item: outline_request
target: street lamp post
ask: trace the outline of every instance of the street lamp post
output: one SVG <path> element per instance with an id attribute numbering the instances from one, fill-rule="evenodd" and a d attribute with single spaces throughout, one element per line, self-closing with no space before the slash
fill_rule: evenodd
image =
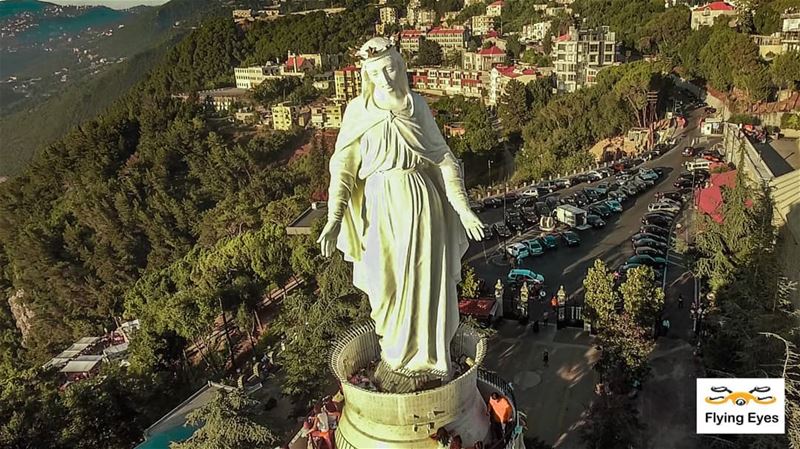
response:
<path id="1" fill-rule="evenodd" d="M 562 284 L 556 294 L 558 307 L 557 322 L 557 329 L 560 327 L 565 319 L 565 307 L 567 295 Z"/>

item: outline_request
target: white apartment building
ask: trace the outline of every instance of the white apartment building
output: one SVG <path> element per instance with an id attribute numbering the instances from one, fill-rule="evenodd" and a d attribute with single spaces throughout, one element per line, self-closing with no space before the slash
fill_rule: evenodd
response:
<path id="1" fill-rule="evenodd" d="M 497 17 L 501 16 L 503 8 L 505 4 L 502 0 L 498 0 L 487 6 L 486 11 L 486 15 L 492 17 Z"/>
<path id="2" fill-rule="evenodd" d="M 242 89 L 251 89 L 268 79 L 278 79 L 282 77 L 281 72 L 281 66 L 277 65 L 264 65 L 266 66 L 242 67 L 238 67 L 234 69 L 236 87 Z"/>
<path id="3" fill-rule="evenodd" d="M 480 36 L 486 33 L 494 28 L 495 17 L 487 15 L 480 15 L 471 17 L 471 24 L 472 34 Z"/>
<path id="4" fill-rule="evenodd" d="M 318 129 L 333 128 L 341 128 L 341 124 L 344 111 L 345 105 L 340 102 L 336 103 L 314 106 L 311 107 L 311 126 Z"/>
<path id="5" fill-rule="evenodd" d="M 485 72 L 470 70 L 454 69 L 434 67 L 417 67 L 408 69 L 410 85 L 415 91 L 440 95 L 460 95 L 473 98 L 484 98 L 486 94 L 486 87 Z"/>
<path id="6" fill-rule="evenodd" d="M 448 53 L 456 51 L 462 51 L 466 48 L 467 32 L 463 27 L 445 28 L 438 27 L 430 30 L 425 36 L 426 39 L 438 43 L 442 49 L 443 53 Z"/>
<path id="7" fill-rule="evenodd" d="M 615 40 L 615 33 L 610 31 L 607 25 L 596 29 L 579 30 L 571 26 L 568 33 L 557 38 L 553 46 L 551 57 L 554 63 L 557 88 L 561 91 L 572 92 L 583 87 L 594 84 L 597 73 L 602 68 L 613 65 L 618 61 L 617 44 Z"/>
<path id="8" fill-rule="evenodd" d="M 540 72 L 532 68 L 525 68 L 512 66 L 498 65 L 491 69 L 487 103 L 492 106 L 496 106 L 505 92 L 506 85 L 513 79 L 525 84 L 543 76 Z"/>
<path id="9" fill-rule="evenodd" d="M 425 36 L 424 32 L 420 30 L 404 30 L 400 32 L 400 46 L 401 50 L 412 53 L 416 53 L 419 51 L 419 47 L 422 40 Z"/>
<path id="10" fill-rule="evenodd" d="M 699 7 L 692 9 L 691 16 L 691 29 L 696 30 L 703 26 L 712 26 L 717 18 L 724 15 L 732 16 L 738 14 L 734 6 L 722 1 L 716 1 Z"/>
<path id="11" fill-rule="evenodd" d="M 528 41 L 542 41 L 549 30 L 551 26 L 551 21 L 544 21 L 522 26 L 521 39 Z"/>
<path id="12" fill-rule="evenodd" d="M 800 12 L 787 12 L 781 15 L 782 21 L 782 29 L 781 34 L 783 50 L 784 52 L 793 51 L 800 51 Z"/>
<path id="13" fill-rule="evenodd" d="M 395 8 L 391 7 L 384 7 L 379 9 L 380 17 L 380 22 L 386 24 L 393 24 L 397 22 L 397 12 Z"/>

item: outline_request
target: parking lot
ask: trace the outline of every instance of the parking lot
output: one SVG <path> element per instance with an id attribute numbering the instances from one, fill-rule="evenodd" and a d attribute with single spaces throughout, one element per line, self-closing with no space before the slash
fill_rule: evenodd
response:
<path id="1" fill-rule="evenodd" d="M 643 164 L 637 168 L 650 168 L 661 167 L 664 174 L 647 190 L 623 202 L 623 212 L 614 214 L 605 219 L 605 228 L 577 231 L 581 240 L 580 246 L 568 248 L 561 240 L 558 249 L 547 250 L 543 255 L 526 257 L 518 268 L 526 268 L 544 276 L 546 293 L 551 297 L 562 284 L 570 301 L 582 303 L 582 281 L 588 269 L 596 258 L 601 258 L 613 270 L 634 254 L 629 239 L 640 229 L 642 216 L 648 212 L 647 207 L 653 201 L 656 192 L 675 190 L 673 184 L 677 179 L 687 158 L 681 156 L 681 149 L 698 136 L 699 113 L 691 114 L 687 128 L 678 131 L 675 135 L 678 140 L 675 146 L 664 154 Z M 472 242 L 465 259 L 474 266 L 478 275 L 493 286 L 499 278 L 505 282 L 511 266 L 502 249 L 508 245 L 538 236 L 543 232 L 533 225 L 520 235 L 516 235 L 504 241 L 496 237 L 486 242 Z M 488 225 L 504 221 L 504 207 L 486 209 L 478 215 Z M 554 192 L 561 198 L 578 191 L 599 183 L 584 183 Z M 613 178 L 607 178 L 599 182 L 608 182 Z M 713 140 L 704 145 L 713 144 Z"/>

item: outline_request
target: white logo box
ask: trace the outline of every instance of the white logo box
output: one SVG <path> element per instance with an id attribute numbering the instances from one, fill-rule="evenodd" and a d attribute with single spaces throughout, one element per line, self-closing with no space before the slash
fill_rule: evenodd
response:
<path id="1" fill-rule="evenodd" d="M 783 378 L 698 378 L 696 383 L 697 411 L 697 434 L 785 434 L 785 383 Z M 706 398 L 710 398 L 715 402 L 723 402 L 719 404 L 707 403 Z"/>

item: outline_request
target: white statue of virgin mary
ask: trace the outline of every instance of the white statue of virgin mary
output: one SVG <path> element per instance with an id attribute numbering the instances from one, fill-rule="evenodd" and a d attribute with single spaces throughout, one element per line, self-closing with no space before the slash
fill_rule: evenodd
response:
<path id="1" fill-rule="evenodd" d="M 378 36 L 364 44 L 359 53 L 363 61 L 361 95 L 348 103 L 330 164 L 330 179 L 327 223 L 318 239 L 323 255 L 328 256 L 337 248 L 353 263 L 353 284 L 369 296 L 372 317 L 380 341 L 382 361 L 392 370 L 403 373 L 426 373 L 447 378 L 451 376 L 450 345 L 459 323 L 456 286 L 460 279 L 461 259 L 468 246 L 467 235 L 474 239 L 483 238 L 483 224 L 470 208 L 459 165 L 440 132 L 428 106 L 422 96 L 410 91 L 405 63 L 391 41 Z"/>

